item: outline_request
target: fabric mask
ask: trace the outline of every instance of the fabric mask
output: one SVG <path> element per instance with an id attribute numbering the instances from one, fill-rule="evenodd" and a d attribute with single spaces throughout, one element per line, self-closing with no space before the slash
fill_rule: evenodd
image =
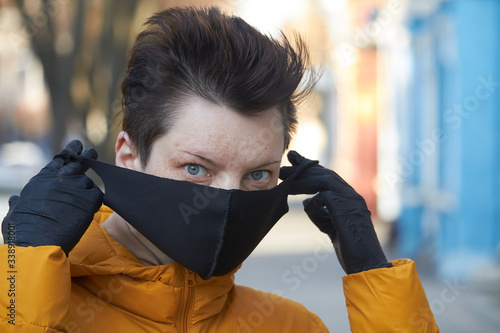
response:
<path id="1" fill-rule="evenodd" d="M 174 261 L 197 273 L 204 279 L 229 273 L 244 261 L 281 217 L 288 212 L 287 197 L 293 181 L 301 171 L 318 162 L 308 161 L 299 166 L 294 174 L 272 189 L 255 191 L 231 190 L 220 189 L 188 182 L 163 178 L 85 158 L 78 156 L 70 156 L 81 161 L 86 166 L 93 169 L 103 182 L 105 188 L 104 203 L 111 208 Z"/>

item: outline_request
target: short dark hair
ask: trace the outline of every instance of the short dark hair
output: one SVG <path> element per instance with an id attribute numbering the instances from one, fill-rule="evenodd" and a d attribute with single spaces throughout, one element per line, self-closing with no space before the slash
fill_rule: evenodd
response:
<path id="1" fill-rule="evenodd" d="M 307 47 L 299 35 L 295 33 L 295 48 L 283 34 L 279 40 L 262 34 L 239 17 L 225 15 L 217 7 L 200 8 L 173 8 L 157 13 L 146 21 L 144 30 L 139 33 L 131 50 L 126 76 L 122 85 L 123 130 L 127 132 L 140 156 L 143 166 L 147 165 L 153 142 L 168 131 L 177 108 L 187 96 L 201 97 L 211 102 L 230 107 L 244 114 L 253 115 L 276 106 L 281 113 L 285 135 L 284 142 L 287 149 L 297 122 L 296 104 L 312 90 L 316 80 L 315 72 L 311 69 Z M 307 81 L 302 79 L 309 73 Z"/>

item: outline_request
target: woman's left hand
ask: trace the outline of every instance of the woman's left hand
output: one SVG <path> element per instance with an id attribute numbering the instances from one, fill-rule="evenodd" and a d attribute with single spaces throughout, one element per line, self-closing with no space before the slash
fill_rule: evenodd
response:
<path id="1" fill-rule="evenodd" d="M 328 234 L 333 244 L 339 261 L 346 273 L 351 274 L 377 268 L 392 267 L 388 262 L 383 252 L 374 229 L 370 213 L 363 198 L 336 173 L 318 164 L 310 167 L 297 176 L 292 185 L 291 194 L 315 194 L 315 196 L 304 201 L 304 210 L 316 226 L 323 232 Z M 286 179 L 302 161 L 307 160 L 295 151 L 289 151 L 288 158 L 292 165 L 291 167 L 282 167 L 280 171 L 280 179 Z"/>

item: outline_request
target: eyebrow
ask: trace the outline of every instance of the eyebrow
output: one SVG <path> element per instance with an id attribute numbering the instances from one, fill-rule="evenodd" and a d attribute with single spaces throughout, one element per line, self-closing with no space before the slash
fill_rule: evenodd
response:
<path id="1" fill-rule="evenodd" d="M 252 169 L 259 169 L 261 168 L 272 164 L 281 163 L 281 160 L 278 160 L 276 161 L 265 163 L 261 165 L 255 167 Z"/>
<path id="2" fill-rule="evenodd" d="M 199 158 L 213 165 L 219 166 L 218 165 L 215 161 L 214 161 L 211 159 L 199 154 L 183 150 L 180 151 L 188 154 Z"/>
<path id="3" fill-rule="evenodd" d="M 199 158 L 213 165 L 218 166 L 220 166 L 216 162 L 209 158 L 199 154 L 183 150 L 180 151 L 188 154 Z M 253 169 L 259 169 L 261 168 L 272 164 L 281 163 L 281 160 L 275 160 L 277 161 L 267 162 L 265 163 L 252 168 Z"/>

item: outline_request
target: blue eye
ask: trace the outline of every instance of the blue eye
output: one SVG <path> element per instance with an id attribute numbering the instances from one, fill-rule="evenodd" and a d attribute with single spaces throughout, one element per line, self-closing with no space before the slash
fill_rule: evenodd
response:
<path id="1" fill-rule="evenodd" d="M 249 178 L 252 180 L 257 181 L 266 181 L 269 177 L 269 171 L 263 170 L 257 170 L 259 171 L 254 171 L 249 174 Z"/>
<path id="2" fill-rule="evenodd" d="M 190 175 L 199 177 L 204 176 L 207 174 L 207 170 L 203 167 L 199 165 L 195 164 L 189 164 L 185 166 L 186 171 L 190 174 Z"/>

